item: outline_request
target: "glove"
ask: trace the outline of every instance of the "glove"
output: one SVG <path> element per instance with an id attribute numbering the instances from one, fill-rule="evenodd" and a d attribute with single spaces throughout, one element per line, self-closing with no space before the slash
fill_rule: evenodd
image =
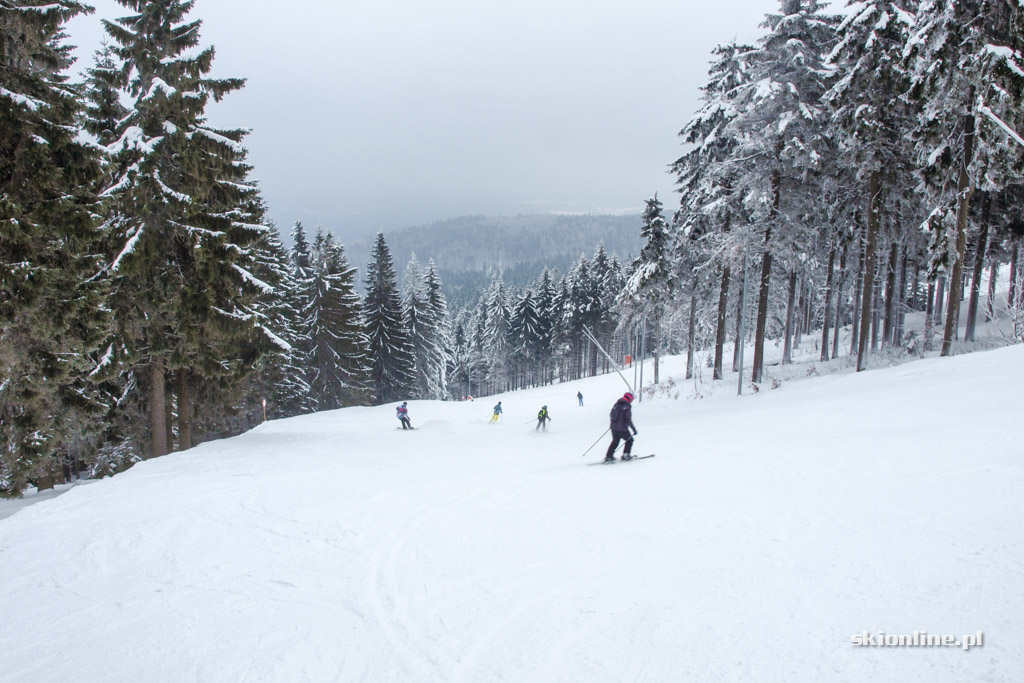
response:
<path id="1" fill-rule="evenodd" d="M 638 433 L 638 431 L 634 429 L 633 431 L 633 435 L 636 436 Z"/>

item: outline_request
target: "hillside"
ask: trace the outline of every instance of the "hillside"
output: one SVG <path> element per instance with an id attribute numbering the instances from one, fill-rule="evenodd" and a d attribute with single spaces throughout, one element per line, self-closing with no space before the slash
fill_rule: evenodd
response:
<path id="1" fill-rule="evenodd" d="M 638 253 L 641 245 L 639 216 L 586 215 L 528 215 L 524 216 L 466 216 L 385 234 L 400 278 L 412 253 L 425 266 L 431 258 L 436 262 L 449 302 L 456 306 L 464 305 L 484 291 L 493 275 L 502 274 L 508 284 L 519 287 L 534 281 L 546 267 L 564 272 L 583 256 L 590 258 L 599 243 L 603 242 L 607 251 L 618 256 L 625 266 Z M 344 245 L 351 265 L 364 269 L 370 257 L 373 238 L 366 238 Z"/>
<path id="2" fill-rule="evenodd" d="M 504 395 L 504 423 L 487 424 L 492 402 L 411 403 L 415 432 L 395 430 L 394 407 L 356 408 L 267 423 L 244 435 L 140 464 L 122 475 L 71 491 L 0 520 L 0 651 L 5 652 L 0 681 L 635 681 L 1020 680 L 1024 670 L 1024 595 L 1017 589 L 1024 551 L 1018 524 L 1024 513 L 1021 427 L 1015 402 L 1024 365 L 1024 345 L 987 352 L 915 362 L 889 369 L 788 382 L 778 391 L 703 401 L 646 400 L 636 405 L 637 451 L 658 456 L 635 463 L 593 467 L 607 439 L 581 458 L 606 427 L 608 408 L 624 387 L 616 375 Z M 982 648 L 855 648 L 850 638 L 863 634 L 984 634 Z M 535 434 L 531 420 L 545 403 L 554 417 L 549 433 Z M 666 372 L 678 376 L 682 359 L 671 358 Z"/>

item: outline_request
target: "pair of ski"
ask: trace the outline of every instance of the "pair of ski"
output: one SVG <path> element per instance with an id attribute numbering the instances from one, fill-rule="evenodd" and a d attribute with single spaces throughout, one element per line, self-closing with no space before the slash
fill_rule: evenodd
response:
<path id="1" fill-rule="evenodd" d="M 621 459 L 603 460 L 598 462 L 590 463 L 586 463 L 589 465 L 609 465 L 624 462 L 629 462 L 637 460 L 646 459 L 655 457 L 655 453 L 642 456 L 634 456 L 628 459 Z"/>

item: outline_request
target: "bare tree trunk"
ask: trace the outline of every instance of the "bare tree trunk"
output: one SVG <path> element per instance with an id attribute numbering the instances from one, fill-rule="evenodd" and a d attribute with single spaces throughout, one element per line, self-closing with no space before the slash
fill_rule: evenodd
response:
<path id="1" fill-rule="evenodd" d="M 957 215 L 955 249 L 950 280 L 951 286 L 940 356 L 950 356 L 953 337 L 958 327 L 960 300 L 960 292 L 957 288 L 962 287 L 963 266 L 966 244 L 966 234 L 969 206 L 973 191 L 968 169 L 973 157 L 975 121 L 973 115 L 968 114 L 964 118 L 965 125 L 964 148 L 959 171 L 957 185 L 958 207 Z M 972 87 L 967 101 L 973 101 L 974 95 Z"/>
<path id="2" fill-rule="evenodd" d="M 186 450 L 192 447 L 192 435 L 191 402 L 189 391 L 188 373 L 187 369 L 183 368 L 177 372 L 176 382 L 178 411 L 178 430 L 179 450 Z"/>
<path id="3" fill-rule="evenodd" d="M 874 352 L 879 349 L 879 332 L 881 313 L 881 301 L 882 297 L 880 288 L 876 288 L 874 294 L 874 301 L 872 307 L 871 342 L 871 351 Z"/>
<path id="4" fill-rule="evenodd" d="M 794 331 L 793 349 L 799 348 L 807 323 L 807 316 L 808 310 L 806 292 L 806 279 L 800 278 L 799 294 L 797 298 L 797 310 L 799 314 L 799 319 Z"/>
<path id="5" fill-rule="evenodd" d="M 934 322 L 934 313 L 935 309 L 934 302 L 937 288 L 934 282 L 928 284 L 927 292 L 926 311 L 924 329 L 924 344 L 923 348 L 926 352 L 932 350 L 932 345 L 931 341 Z"/>
<path id="6" fill-rule="evenodd" d="M 659 384 L 659 364 L 661 339 L 660 314 L 655 319 L 653 340 L 654 338 L 654 377 L 653 384 Z M 696 297 L 691 297 L 694 302 Z"/>
<path id="7" fill-rule="evenodd" d="M 882 336 L 882 342 L 884 346 L 889 346 L 894 336 L 893 332 L 896 296 L 896 276 L 898 264 L 899 248 L 898 242 L 894 237 L 891 242 L 889 257 L 886 274 L 886 287 L 884 309 L 884 316 Z"/>
<path id="8" fill-rule="evenodd" d="M 784 336 L 784 346 L 782 364 L 792 364 L 792 356 L 794 324 L 794 316 L 796 301 L 796 291 L 797 275 L 795 271 L 791 271 L 788 278 L 788 286 L 787 307 L 786 322 Z"/>
<path id="9" fill-rule="evenodd" d="M 154 359 L 150 366 L 150 397 L 149 414 L 151 443 L 150 448 L 150 457 L 158 457 L 168 453 L 167 438 L 166 413 L 165 374 L 162 364 Z"/>
<path id="10" fill-rule="evenodd" d="M 1015 242 L 1011 244 L 1010 254 L 1011 253 L 1008 297 L 1007 299 L 1008 307 L 1011 311 L 1015 309 L 1016 305 L 1017 297 L 1018 261 L 1018 255 L 1019 251 L 1018 246 Z"/>
<path id="11" fill-rule="evenodd" d="M 907 247 L 904 245 L 901 256 L 900 263 L 900 270 L 898 292 L 895 315 L 895 321 L 893 337 L 893 345 L 898 347 L 902 345 L 904 333 L 905 317 L 909 304 L 907 297 L 907 286 L 908 266 Z"/>
<path id="12" fill-rule="evenodd" d="M 836 246 L 834 241 L 830 249 L 827 267 L 823 324 L 823 330 L 820 359 L 822 361 L 829 361 L 829 343 L 831 319 L 832 307 L 832 295 Z"/>
<path id="13" fill-rule="evenodd" d="M 857 371 L 863 371 L 866 367 L 867 347 L 871 324 L 875 268 L 875 246 L 880 220 L 880 171 L 875 171 L 870 175 L 864 269 L 864 283 L 861 301 L 861 313 L 860 330 L 857 355 Z"/>
<path id="14" fill-rule="evenodd" d="M 840 262 L 840 276 L 836 296 L 835 319 L 835 325 L 833 341 L 832 356 L 833 359 L 838 358 L 839 339 L 841 327 L 843 300 L 843 294 L 846 276 L 846 263 L 848 246 L 844 246 Z"/>
<path id="15" fill-rule="evenodd" d="M 851 356 L 857 357 L 859 353 L 859 344 L 861 324 L 861 318 L 863 290 L 865 267 L 865 252 L 863 243 L 858 239 L 859 267 L 857 271 L 854 296 L 852 302 L 851 340 L 850 353 Z"/>
<path id="16" fill-rule="evenodd" d="M 691 296 L 689 318 L 687 340 L 687 356 L 686 379 L 692 379 L 694 372 L 694 355 L 695 333 L 696 309 L 697 298 L 695 294 Z"/>
<path id="17" fill-rule="evenodd" d="M 986 322 L 991 321 L 995 316 L 994 306 L 996 291 L 996 286 L 1000 265 L 997 260 L 991 264 L 989 271 L 989 277 L 986 307 L 986 314 L 985 318 Z"/>
<path id="18" fill-rule="evenodd" d="M 985 195 L 982 207 L 981 223 L 977 242 L 975 260 L 972 278 L 965 335 L 965 341 L 970 342 L 975 341 L 976 331 L 976 322 L 980 297 L 981 276 L 983 272 L 985 256 L 987 252 L 988 234 L 988 226 L 990 215 L 990 208 L 991 200 L 989 195 Z"/>
<path id="19" fill-rule="evenodd" d="M 727 308 L 729 283 L 731 274 L 729 265 L 725 265 L 722 270 L 722 274 L 717 319 L 713 379 L 718 380 L 723 378 L 723 365 L 724 345 L 726 333 Z"/>
<path id="20" fill-rule="evenodd" d="M 764 361 L 764 347 L 769 298 L 770 279 L 772 258 L 771 245 L 772 222 L 765 230 L 762 261 L 755 335 L 755 342 L 752 366 L 752 383 L 758 384 L 762 381 Z M 777 170 L 772 173 L 773 200 L 772 221 L 777 218 L 781 201 L 781 174 Z"/>
<path id="21" fill-rule="evenodd" d="M 736 322 L 733 364 L 733 372 L 739 372 L 739 363 L 743 332 L 743 325 L 744 301 L 745 295 L 744 286 L 747 274 L 746 260 L 744 260 L 744 267 L 740 274 L 739 283 L 740 287 L 740 291 L 737 297 L 737 307 Z"/>

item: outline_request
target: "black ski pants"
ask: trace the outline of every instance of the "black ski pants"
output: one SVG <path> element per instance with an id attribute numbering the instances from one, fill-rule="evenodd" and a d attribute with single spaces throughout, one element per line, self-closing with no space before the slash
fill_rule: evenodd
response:
<path id="1" fill-rule="evenodd" d="M 631 450 L 633 443 L 633 438 L 627 430 L 613 430 L 612 435 L 613 439 L 606 453 L 606 458 L 611 458 L 613 455 L 621 440 L 624 441 L 623 453 L 626 455 L 631 454 Z"/>
<path id="2" fill-rule="evenodd" d="M 400 420 L 402 424 L 402 428 L 405 429 L 411 429 L 411 422 L 409 418 L 407 417 L 401 417 Z"/>

